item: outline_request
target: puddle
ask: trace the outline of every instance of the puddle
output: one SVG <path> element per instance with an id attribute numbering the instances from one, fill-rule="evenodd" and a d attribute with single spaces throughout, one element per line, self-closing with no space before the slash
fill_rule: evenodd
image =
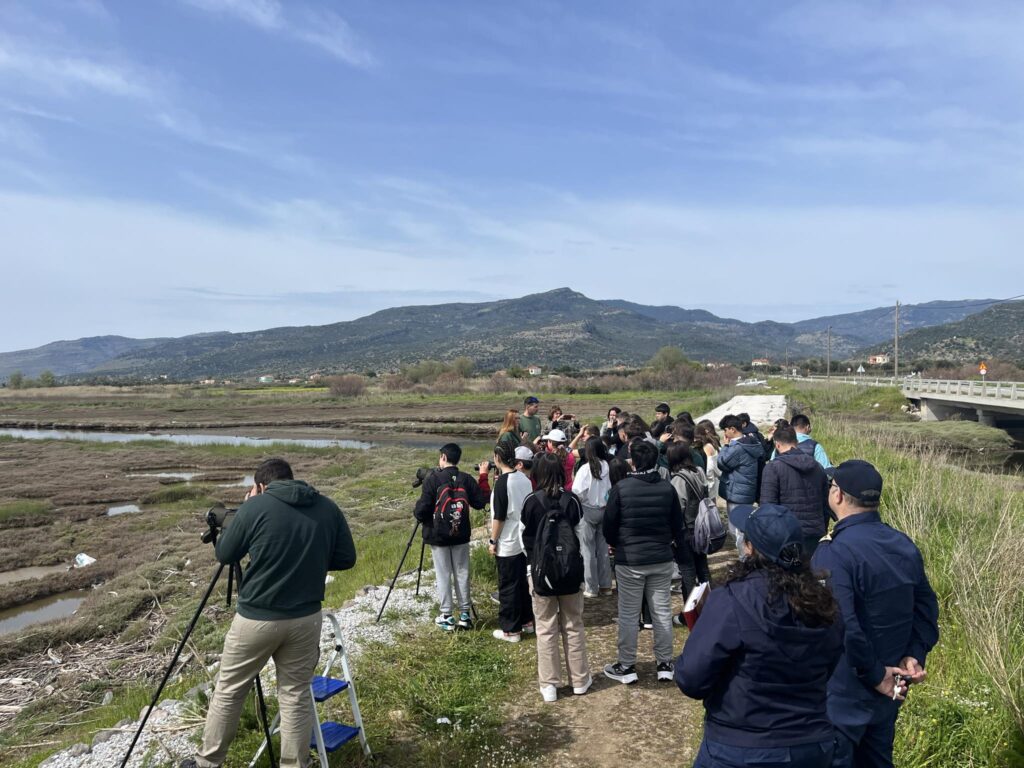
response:
<path id="1" fill-rule="evenodd" d="M 219 484 L 218 487 L 223 488 L 246 487 L 251 487 L 254 483 L 254 475 L 245 475 L 242 480 L 233 483 Z"/>
<path id="2" fill-rule="evenodd" d="M 148 478 L 171 479 L 189 482 L 201 474 L 198 472 L 162 472 L 140 473 L 128 473 L 125 477 L 134 478 Z"/>
<path id="3" fill-rule="evenodd" d="M 111 432 L 76 430 L 24 429 L 2 428 L 0 435 L 32 440 L 56 439 L 61 440 L 76 440 L 109 443 L 125 443 L 147 441 L 160 441 L 189 446 L 220 445 L 264 447 L 274 445 L 290 445 L 315 448 L 345 448 L 366 450 L 373 447 L 373 443 L 361 440 L 341 439 L 318 439 L 268 438 L 228 435 L 202 434 L 174 434 Z"/>
<path id="4" fill-rule="evenodd" d="M 43 567 L 39 566 L 26 567 L 4 572 L 0 572 L 0 585 L 8 584 L 16 582 L 39 578 L 57 573 L 63 573 L 68 571 L 69 565 L 61 565 L 47 566 Z"/>
<path id="5" fill-rule="evenodd" d="M 32 625 L 73 615 L 92 589 L 82 589 L 62 593 L 38 600 L 5 610 L 0 611 L 0 635 L 7 635 L 21 630 Z"/>
<path id="6" fill-rule="evenodd" d="M 108 508 L 106 515 L 109 516 L 116 516 L 128 513 L 137 513 L 141 512 L 140 506 L 133 504 L 126 504 L 124 505 L 119 505 Z"/>

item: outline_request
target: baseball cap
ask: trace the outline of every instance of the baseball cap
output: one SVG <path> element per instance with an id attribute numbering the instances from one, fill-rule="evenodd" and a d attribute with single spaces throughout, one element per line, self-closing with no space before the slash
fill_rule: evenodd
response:
<path id="1" fill-rule="evenodd" d="M 802 546 L 803 537 L 800 522 L 788 508 L 782 505 L 764 504 L 756 508 L 751 505 L 736 505 L 729 513 L 729 520 L 751 543 L 755 549 L 771 561 L 788 570 L 796 570 L 800 565 L 800 560 L 783 556 L 783 550 L 789 545 L 795 543 Z"/>
<path id="2" fill-rule="evenodd" d="M 828 469 L 826 473 L 833 482 L 846 494 L 864 502 L 875 504 L 880 501 L 883 484 L 883 480 L 880 474 L 873 465 L 866 461 L 853 459 L 843 462 L 839 465 Z"/>
<path id="3" fill-rule="evenodd" d="M 655 408 L 655 412 L 664 413 L 670 413 L 670 406 L 666 403 L 663 402 L 658 404 Z"/>
<path id="4" fill-rule="evenodd" d="M 524 405 L 536 404 L 540 402 L 538 398 L 534 396 L 529 396 L 524 399 Z"/>
<path id="5" fill-rule="evenodd" d="M 526 446 L 520 446 L 515 449 L 515 458 L 517 461 L 530 462 L 534 459 L 534 454 L 533 450 Z"/>
<path id="6" fill-rule="evenodd" d="M 542 440 L 563 443 L 567 442 L 567 438 L 565 432 L 559 429 L 552 429 L 548 434 L 541 437 Z"/>

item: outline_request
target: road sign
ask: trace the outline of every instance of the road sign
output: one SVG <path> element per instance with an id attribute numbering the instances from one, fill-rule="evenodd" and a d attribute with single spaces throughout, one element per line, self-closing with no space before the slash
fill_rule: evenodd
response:
<path id="1" fill-rule="evenodd" d="M 984 378 L 987 374 L 987 367 L 986 365 L 983 361 L 979 366 L 979 371 L 980 375 Z"/>
<path id="2" fill-rule="evenodd" d="M 863 374 L 865 373 L 865 369 L 862 364 L 858 366 L 857 373 L 859 374 Z"/>

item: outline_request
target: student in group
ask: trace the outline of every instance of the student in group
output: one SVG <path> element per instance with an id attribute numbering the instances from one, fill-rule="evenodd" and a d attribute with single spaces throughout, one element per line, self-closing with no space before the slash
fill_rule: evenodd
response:
<path id="1" fill-rule="evenodd" d="M 536 396 L 527 396 L 524 400 L 524 407 L 522 415 L 519 418 L 519 432 L 523 444 L 533 445 L 537 443 L 542 432 L 542 425 L 540 417 L 537 414 L 540 402 Z"/>
<path id="2" fill-rule="evenodd" d="M 798 448 L 813 455 L 816 461 L 826 470 L 832 467 L 830 460 L 823 446 L 811 437 L 812 426 L 809 418 L 804 414 L 797 414 L 792 417 L 790 424 L 797 433 Z"/>
<path id="3" fill-rule="evenodd" d="M 529 585 L 527 579 L 527 564 L 520 536 L 521 513 L 526 498 L 533 490 L 530 479 L 516 469 L 515 450 L 499 443 L 494 449 L 494 459 L 500 473 L 495 482 L 490 496 L 491 518 L 488 551 L 495 558 L 498 582 L 499 606 L 498 618 L 499 628 L 492 633 L 496 639 L 514 643 L 520 641 L 522 632 L 532 630 L 534 623 Z"/>
<path id="4" fill-rule="evenodd" d="M 725 442 L 718 454 L 718 466 L 721 471 L 720 495 L 724 497 L 729 511 L 736 505 L 755 503 L 759 492 L 759 466 L 763 460 L 764 454 L 760 441 L 752 434 L 743 434 L 740 418 L 735 415 L 727 415 L 721 420 L 719 425 L 724 434 Z M 744 555 L 742 531 L 731 527 L 736 543 L 738 554 L 741 559 Z"/>
<path id="5" fill-rule="evenodd" d="M 657 680 L 672 680 L 672 619 L 670 587 L 673 570 L 673 542 L 683 541 L 684 531 L 682 512 L 676 492 L 669 483 L 661 478 L 657 470 L 658 448 L 643 439 L 636 439 L 629 446 L 633 469 L 627 477 L 613 486 L 608 499 L 603 526 L 606 540 L 615 550 L 615 569 L 618 588 L 618 660 L 604 668 L 605 676 L 625 684 L 635 683 L 638 679 L 636 669 L 637 639 L 642 603 L 645 597 L 651 607 Z"/>
<path id="6" fill-rule="evenodd" d="M 614 454 L 620 445 L 618 430 L 618 420 L 622 410 L 618 407 L 612 407 L 608 409 L 606 422 L 601 426 L 601 436 L 607 446 L 610 450 L 610 454 Z"/>
<path id="7" fill-rule="evenodd" d="M 575 464 L 575 457 L 567 448 L 567 438 L 562 430 L 554 429 L 540 439 L 545 447 L 546 452 L 556 455 L 563 464 L 563 474 L 566 479 L 565 484 L 565 490 L 571 490 Z"/>
<path id="8" fill-rule="evenodd" d="M 583 459 L 576 473 L 571 489 L 581 500 L 583 507 L 583 519 L 580 523 L 578 530 L 584 561 L 584 598 L 595 598 L 602 594 L 611 594 L 611 569 L 607 543 L 604 537 L 602 526 L 607 498 L 611 488 L 607 451 L 600 437 L 592 436 L 586 443 L 581 455 Z"/>
<path id="9" fill-rule="evenodd" d="M 521 444 L 521 440 L 519 430 L 519 412 L 515 409 L 509 409 L 506 414 L 498 433 L 497 443 L 500 445 L 508 445 L 513 452 Z"/>
<path id="10" fill-rule="evenodd" d="M 796 433 L 791 426 L 775 429 L 773 436 L 776 455 L 764 468 L 760 497 L 761 503 L 771 503 L 786 506 L 800 522 L 804 533 L 803 548 L 804 557 L 809 561 L 826 530 L 829 517 L 828 498 L 828 488 L 829 482 L 824 469 L 817 463 L 811 453 L 798 450 Z"/>
<path id="11" fill-rule="evenodd" d="M 651 435 L 656 439 L 660 438 L 662 434 L 665 430 L 672 422 L 669 403 L 661 402 L 655 408 L 655 415 L 654 420 L 650 426 Z"/>
<path id="12" fill-rule="evenodd" d="M 697 424 L 694 429 L 694 446 L 705 455 L 705 472 L 708 484 L 709 497 L 715 500 L 719 495 L 719 485 L 721 474 L 718 464 L 718 455 L 721 445 L 715 426 L 710 420 L 704 419 Z"/>
<path id="13" fill-rule="evenodd" d="M 585 425 L 573 438 L 570 442 L 568 448 L 574 457 L 575 471 L 574 478 L 579 473 L 581 466 L 585 461 L 583 448 L 589 439 L 595 437 L 600 437 L 600 428 L 595 425 Z"/>
<path id="14" fill-rule="evenodd" d="M 668 447 L 667 456 L 671 473 L 669 480 L 677 495 L 682 509 L 685 534 L 681 541 L 677 541 L 675 547 L 675 559 L 682 577 L 681 590 L 684 599 L 698 583 L 710 582 L 710 574 L 707 555 L 693 551 L 693 539 L 695 524 L 701 499 L 707 498 L 707 486 L 705 474 L 700 468 L 694 465 L 689 448 L 683 442 L 673 442 Z M 678 617 L 673 617 L 674 624 L 679 625 Z"/>
<path id="15" fill-rule="evenodd" d="M 744 533 L 745 558 L 732 565 L 725 585 L 712 591 L 675 665 L 675 681 L 685 695 L 705 702 L 704 737 L 693 768 L 733 768 L 756 765 L 796 768 L 826 768 L 832 764 L 836 736 L 826 714 L 826 687 L 842 653 L 844 628 L 839 608 L 819 574 L 813 574 L 801 554 L 802 531 L 798 520 L 784 507 L 766 504 L 755 509 L 752 505 L 737 505 L 730 513 L 730 523 Z"/>
<path id="16" fill-rule="evenodd" d="M 564 648 L 569 681 L 575 695 L 584 695 L 593 683 L 587 654 L 583 615 L 583 596 L 578 582 L 570 587 L 567 594 L 547 594 L 548 590 L 536 581 L 536 543 L 553 510 L 560 509 L 572 527 L 577 526 L 583 516 L 582 506 L 576 495 L 566 491 L 563 465 L 555 453 L 538 454 L 533 464 L 533 478 L 538 489 L 525 499 L 522 515 L 522 542 L 530 567 L 530 575 L 537 642 L 538 675 L 541 695 L 545 702 L 557 701 L 557 689 L 561 682 L 560 646 Z"/>

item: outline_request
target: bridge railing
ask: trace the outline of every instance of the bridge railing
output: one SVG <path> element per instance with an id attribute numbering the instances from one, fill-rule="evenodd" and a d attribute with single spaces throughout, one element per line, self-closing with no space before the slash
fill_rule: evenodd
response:
<path id="1" fill-rule="evenodd" d="M 903 380 L 902 387 L 903 393 L 909 396 L 916 394 L 937 394 L 953 396 L 981 397 L 1002 400 L 1020 401 L 1024 399 L 1024 383 L 1018 382 L 949 380 L 933 379 L 911 379 Z"/>

